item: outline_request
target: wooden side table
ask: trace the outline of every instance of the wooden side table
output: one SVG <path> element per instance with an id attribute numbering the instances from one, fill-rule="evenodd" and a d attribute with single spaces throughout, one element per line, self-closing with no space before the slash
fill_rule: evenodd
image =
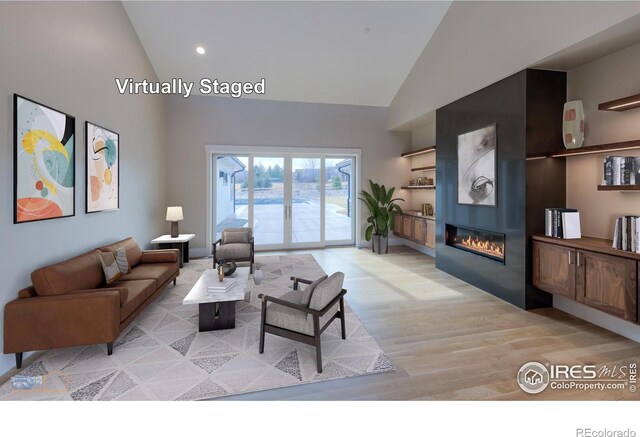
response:
<path id="1" fill-rule="evenodd" d="M 152 240 L 151 243 L 156 244 L 159 249 L 168 248 L 176 248 L 180 250 L 180 267 L 184 267 L 184 263 L 189 263 L 189 241 L 195 237 L 195 234 L 179 234 L 178 237 L 173 238 L 169 235 L 163 235 L 159 237 Z"/>

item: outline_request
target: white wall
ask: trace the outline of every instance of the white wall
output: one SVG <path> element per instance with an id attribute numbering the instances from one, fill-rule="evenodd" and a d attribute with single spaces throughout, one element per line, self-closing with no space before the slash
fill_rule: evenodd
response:
<path id="1" fill-rule="evenodd" d="M 585 141 L 584 146 L 640 139 L 640 108 L 623 112 L 599 111 L 597 108 L 600 103 L 640 93 L 640 43 L 628 48 L 598 59 L 568 71 L 567 100 L 582 100 L 585 113 Z M 640 215 L 640 194 L 632 192 L 599 192 L 596 187 L 601 182 L 603 174 L 603 158 L 610 154 L 625 156 L 640 156 L 640 152 L 636 150 L 624 152 L 613 152 L 567 158 L 567 206 L 578 209 L 581 213 L 581 229 L 583 235 L 611 239 L 613 235 L 614 221 L 615 217 L 623 215 Z M 565 311 L 640 342 L 640 326 L 607 315 L 576 302 L 554 296 L 554 306 Z"/>
<path id="2" fill-rule="evenodd" d="M 284 102 L 205 96 L 193 96 L 188 99 L 169 97 L 167 109 L 167 201 L 171 204 L 183 205 L 185 219 L 180 225 L 183 232 L 196 233 L 193 249 L 206 250 L 206 222 L 206 174 L 205 145 L 232 145 L 263 146 L 266 154 L 270 147 L 337 147 L 362 149 L 362 171 L 361 180 L 363 184 L 370 178 L 380 183 L 393 186 L 401 185 L 409 172 L 410 163 L 399 155 L 410 148 L 410 133 L 387 132 L 386 122 L 387 108 L 341 105 Z M 364 217 L 360 229 L 364 230 Z"/>
<path id="3" fill-rule="evenodd" d="M 118 95 L 114 77 L 127 77 L 155 79 L 155 74 L 120 2 L 0 2 L 0 158 L 0 238 L 3 248 L 0 252 L 0 306 L 17 297 L 18 290 L 30 284 L 30 273 L 38 267 L 55 262 L 127 236 L 133 236 L 145 246 L 164 227 L 165 186 L 164 104 L 161 98 Z M 33 223 L 13 225 L 13 93 L 17 93 L 65 112 L 76 117 L 76 216 Z M 84 120 L 90 120 L 120 133 L 121 169 L 120 211 L 85 215 Z M 13 355 L 0 355 L 0 374 L 15 365 Z"/>

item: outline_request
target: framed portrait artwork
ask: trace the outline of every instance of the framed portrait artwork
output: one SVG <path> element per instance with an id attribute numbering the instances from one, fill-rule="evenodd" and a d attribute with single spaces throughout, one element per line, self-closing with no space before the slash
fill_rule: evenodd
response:
<path id="1" fill-rule="evenodd" d="M 86 178 L 86 213 L 92 213 L 119 209 L 119 159 L 120 151 L 119 134 L 86 120 L 85 126 L 86 156 L 85 160 Z"/>
<path id="2" fill-rule="evenodd" d="M 75 118 L 62 112 L 14 93 L 14 224 L 66 217 L 75 216 Z"/>
<path id="3" fill-rule="evenodd" d="M 458 135 L 457 151 L 458 157 L 458 204 L 464 204 L 490 206 L 496 206 L 497 183 L 496 178 L 496 161 L 497 157 L 496 140 L 496 123 L 474 131 Z"/>

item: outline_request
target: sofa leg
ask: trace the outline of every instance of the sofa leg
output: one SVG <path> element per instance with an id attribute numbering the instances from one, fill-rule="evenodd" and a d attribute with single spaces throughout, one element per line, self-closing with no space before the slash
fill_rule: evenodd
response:
<path id="1" fill-rule="evenodd" d="M 344 298 L 340 298 L 340 305 L 341 325 L 341 329 L 342 339 L 345 340 L 346 338 L 346 328 L 344 304 Z"/>
<path id="2" fill-rule="evenodd" d="M 109 342 L 111 343 L 107 343 L 107 352 L 109 356 L 112 355 L 113 351 L 113 342 Z"/>
<path id="3" fill-rule="evenodd" d="M 18 369 L 20 369 L 22 367 L 22 363 L 23 353 L 21 352 L 17 352 L 19 353 L 15 353 L 16 367 Z"/>
<path id="4" fill-rule="evenodd" d="M 174 278 L 173 281 L 173 285 L 175 286 L 177 282 L 177 278 Z"/>
<path id="5" fill-rule="evenodd" d="M 259 351 L 260 355 L 264 353 L 265 333 L 266 310 L 267 305 L 266 301 L 262 301 L 261 314 L 260 336 Z"/>

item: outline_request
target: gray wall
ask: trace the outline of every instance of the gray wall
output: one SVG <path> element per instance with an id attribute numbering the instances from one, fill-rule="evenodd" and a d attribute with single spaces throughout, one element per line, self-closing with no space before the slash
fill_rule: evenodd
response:
<path id="1" fill-rule="evenodd" d="M 126 236 L 133 236 L 144 245 L 163 229 L 165 189 L 164 101 L 160 98 L 118 95 L 114 81 L 114 77 L 127 77 L 157 79 L 121 4 L 117 2 L 88 2 L 0 3 L 0 221 L 1 248 L 0 255 L 0 306 L 15 298 L 19 289 L 30 284 L 30 273 L 37 268 Z M 76 116 L 76 216 L 72 217 L 17 225 L 13 225 L 13 92 Z M 87 119 L 119 132 L 121 145 L 121 170 L 120 211 L 88 215 L 84 214 L 84 123 Z M 0 374 L 15 365 L 13 355 L 0 355 Z"/>
<path id="2" fill-rule="evenodd" d="M 185 220 L 180 223 L 181 232 L 195 233 L 194 249 L 206 249 L 206 172 L 205 145 L 231 145 L 264 146 L 266 153 L 272 146 L 299 147 L 341 147 L 362 149 L 362 169 L 361 182 L 367 182 L 368 178 L 387 185 L 398 186 L 407 183 L 409 178 L 410 160 L 400 157 L 400 153 L 410 149 L 410 133 L 388 132 L 386 126 L 387 109 L 378 107 L 282 102 L 206 96 L 192 96 L 188 100 L 175 95 L 167 100 L 167 203 L 183 206 Z"/>

